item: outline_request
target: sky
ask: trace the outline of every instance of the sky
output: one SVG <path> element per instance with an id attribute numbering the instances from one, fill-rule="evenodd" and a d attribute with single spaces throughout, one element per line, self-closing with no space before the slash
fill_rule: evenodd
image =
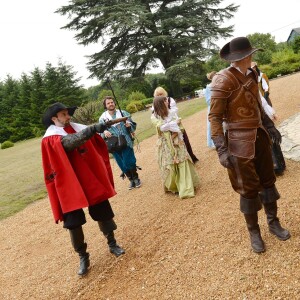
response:
<path id="1" fill-rule="evenodd" d="M 77 73 L 77 77 L 81 77 L 80 83 L 86 88 L 99 84 L 98 79 L 88 79 L 90 74 L 86 67 L 88 59 L 85 57 L 99 51 L 100 47 L 95 44 L 86 46 L 79 45 L 74 38 L 75 32 L 61 29 L 68 21 L 67 17 L 54 13 L 54 11 L 64 5 L 68 4 L 69 0 L 22 0 L 6 1 L 2 0 L 0 6 L 0 35 L 1 39 L 0 62 L 0 81 L 4 80 L 9 73 L 14 79 L 20 79 L 22 73 L 30 74 L 35 68 L 45 69 L 47 61 L 56 67 L 59 59 L 67 65 L 72 65 Z M 256 32 L 263 33 L 269 33 L 274 36 L 277 43 L 286 41 L 292 29 L 300 26 L 300 0 L 294 0 L 276 1 L 272 0 L 224 0 L 221 6 L 230 3 L 241 5 L 234 17 L 227 23 L 236 27 L 232 37 L 245 36 Z M 224 41 L 220 40 L 217 44 L 221 46 L 231 40 Z"/>

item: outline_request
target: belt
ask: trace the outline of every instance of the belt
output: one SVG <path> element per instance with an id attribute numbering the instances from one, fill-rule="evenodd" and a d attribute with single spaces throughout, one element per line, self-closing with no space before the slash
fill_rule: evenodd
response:
<path id="1" fill-rule="evenodd" d="M 262 124 L 261 121 L 255 120 L 250 121 L 249 119 L 249 121 L 237 122 L 232 122 L 230 123 L 224 122 L 224 128 L 225 130 L 236 129 L 251 129 L 261 127 Z"/>

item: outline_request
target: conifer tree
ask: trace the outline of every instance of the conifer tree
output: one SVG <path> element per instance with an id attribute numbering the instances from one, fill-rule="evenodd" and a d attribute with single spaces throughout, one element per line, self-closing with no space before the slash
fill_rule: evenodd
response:
<path id="1" fill-rule="evenodd" d="M 154 66 L 159 62 L 163 67 L 172 83 L 173 94 L 180 93 L 179 85 L 180 73 L 184 67 L 192 66 L 204 60 L 212 49 L 217 48 L 216 41 L 220 38 L 228 38 L 232 32 L 232 26 L 223 26 L 224 21 L 230 19 L 238 7 L 233 5 L 221 6 L 222 0 L 162 0 L 158 1 L 140 0 L 127 1 L 123 0 L 116 0 L 78 1 L 72 0 L 69 4 L 58 9 L 57 13 L 68 16 L 70 20 L 63 28 L 76 31 L 75 37 L 80 44 L 87 45 L 93 43 L 99 43 L 99 52 L 90 55 L 88 65 L 92 77 L 102 79 L 109 75 L 139 77 L 144 75 L 147 69 Z"/>

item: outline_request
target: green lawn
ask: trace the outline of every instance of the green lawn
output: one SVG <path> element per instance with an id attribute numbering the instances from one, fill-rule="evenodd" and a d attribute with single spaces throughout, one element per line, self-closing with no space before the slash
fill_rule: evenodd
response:
<path id="1" fill-rule="evenodd" d="M 27 206 L 31 202 L 44 198 L 46 195 L 46 191 L 43 179 L 40 145 L 41 138 L 38 138 L 16 143 L 14 147 L 5 149 L 0 151 L 0 220 L 12 215 Z M 138 125 L 136 134 L 139 142 L 155 134 L 155 130 L 150 121 L 151 111 L 147 110 L 133 114 L 133 119 Z M 179 114 L 183 119 L 205 108 L 206 106 L 204 98 L 197 98 L 178 103 Z"/>
<path id="2" fill-rule="evenodd" d="M 155 134 L 155 129 L 152 124 L 150 119 L 151 115 L 151 110 L 146 110 L 148 111 L 141 111 L 136 113 L 132 116 L 137 125 L 136 135 L 139 141 L 141 141 Z M 179 116 L 183 119 L 207 107 L 204 98 L 195 98 L 193 99 L 180 102 L 177 104 L 179 111 Z"/>

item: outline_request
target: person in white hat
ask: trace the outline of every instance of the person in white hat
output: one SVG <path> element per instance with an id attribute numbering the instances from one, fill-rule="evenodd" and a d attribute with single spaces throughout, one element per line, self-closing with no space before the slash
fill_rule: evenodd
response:
<path id="1" fill-rule="evenodd" d="M 281 135 L 274 125 L 273 121 L 264 113 L 259 96 L 257 74 L 251 67 L 252 53 L 263 49 L 253 48 L 246 37 L 238 37 L 226 44 L 220 51 L 220 57 L 231 63 L 230 67 L 220 71 L 214 76 L 211 86 L 211 107 L 209 117 L 211 123 L 212 137 L 222 166 L 226 167 L 233 188 L 240 196 L 240 209 L 244 216 L 250 236 L 251 246 L 254 252 L 259 253 L 266 251 L 258 222 L 258 211 L 264 206 L 270 232 L 282 241 L 290 238 L 290 232 L 282 227 L 277 216 L 277 201 L 280 197 L 275 185 L 276 177 L 274 173 L 271 149 L 271 142 L 279 144 L 281 140 Z M 224 134 L 222 125 L 223 121 L 226 132 Z"/>

